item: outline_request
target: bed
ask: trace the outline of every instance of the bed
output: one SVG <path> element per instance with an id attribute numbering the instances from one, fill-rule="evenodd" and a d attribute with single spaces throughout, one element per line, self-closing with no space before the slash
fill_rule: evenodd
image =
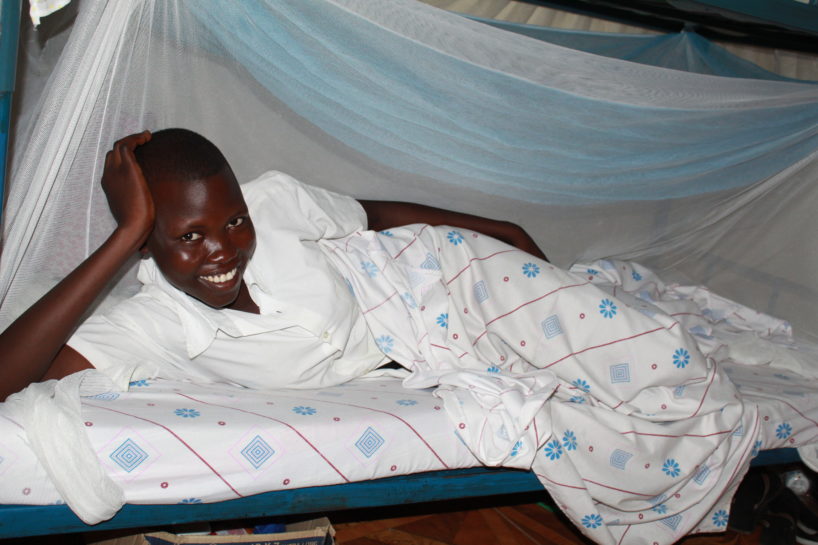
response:
<path id="1" fill-rule="evenodd" d="M 0 537 L 30 536 L 101 529 L 126 528 L 190 521 L 321 512 L 350 508 L 418 501 L 432 501 L 490 494 L 512 494 L 525 491 L 542 490 L 542 480 L 531 472 L 512 469 L 483 468 L 461 440 L 460 426 L 446 415 L 438 398 L 430 391 L 404 390 L 398 379 L 378 379 L 317 391 L 252 393 L 227 388 L 156 381 L 134 382 L 128 392 L 100 392 L 82 400 L 82 424 L 101 467 L 117 482 L 123 485 L 126 505 L 110 520 L 91 526 L 81 522 L 63 501 L 28 447 L 20 422 L 7 416 L 0 417 L 0 475 L 3 481 L 0 497 Z M 751 431 L 758 439 L 748 446 L 735 470 L 738 475 L 745 466 L 744 461 L 752 457 L 756 464 L 797 460 L 796 447 L 814 444 L 818 419 L 818 387 L 786 368 L 765 365 L 743 365 L 734 361 L 725 367 L 734 383 L 740 387 L 746 409 L 757 414 L 758 428 Z M 146 95 L 128 100 L 125 93 L 113 91 L 102 93 L 123 104 L 142 104 L 140 108 L 121 110 L 112 102 L 108 111 L 103 104 L 87 129 L 73 118 L 75 111 L 69 101 L 55 101 L 50 110 L 60 114 L 56 125 L 38 125 L 34 133 L 49 137 L 32 138 L 32 142 L 51 142 L 66 132 L 75 135 L 78 140 L 41 150 L 32 144 L 26 169 L 21 167 L 17 188 L 38 188 L 26 171 L 38 169 L 41 163 L 70 165 L 77 170 L 50 174 L 48 179 L 97 181 L 86 173 L 92 171 L 100 155 L 99 143 L 121 134 L 126 127 L 134 129 L 163 124 L 187 124 L 190 120 L 183 117 L 166 116 L 165 112 L 188 112 L 192 103 L 187 92 L 178 90 L 175 86 L 168 86 L 167 94 L 179 100 L 179 108 L 142 99 L 162 94 L 152 87 Z M 322 118 L 312 118 L 294 106 L 282 107 L 283 115 L 276 110 L 272 117 L 285 119 L 280 133 L 287 136 L 272 139 L 282 144 L 281 150 L 271 151 L 262 143 L 272 138 L 259 127 L 272 126 L 255 100 L 242 100 L 234 97 L 259 97 L 258 83 L 266 81 L 262 76 L 254 76 L 245 95 L 223 90 L 232 99 L 224 103 L 243 105 L 248 113 L 242 118 L 225 107 L 223 115 L 231 121 L 222 123 L 221 112 L 208 112 L 210 127 L 220 129 L 235 125 L 237 134 L 243 134 L 251 125 L 261 131 L 257 138 L 235 138 L 235 144 L 230 143 L 231 155 L 249 171 L 269 162 L 280 163 L 287 169 L 289 157 L 303 158 L 305 164 L 311 167 L 322 162 L 314 160 L 313 148 L 301 141 L 301 133 L 289 126 L 296 113 L 332 134 L 332 130 L 321 124 Z M 611 206 L 615 210 L 608 216 L 594 216 L 585 207 L 580 214 L 571 209 L 562 216 L 554 215 L 554 225 L 561 232 L 578 232 L 576 240 L 560 237 L 571 251 L 563 254 L 573 256 L 576 248 L 587 247 L 588 240 L 597 247 L 597 254 L 607 255 L 611 246 L 605 236 L 617 229 L 608 229 L 607 225 L 623 225 L 619 206 Z M 489 196 L 482 211 L 506 217 L 527 213 L 539 219 L 547 215 L 536 205 L 552 198 L 550 193 L 520 193 L 519 201 L 508 201 L 503 207 L 495 208 L 507 190 L 493 190 L 497 165 L 489 164 L 490 183 L 474 191 L 485 191 L 480 197 Z M 639 242 L 644 232 L 649 232 L 657 245 L 668 239 L 667 233 L 687 233 L 691 230 L 685 221 L 670 224 L 669 231 L 659 229 L 675 216 L 689 218 L 692 209 L 709 211 L 693 199 L 693 206 L 676 208 L 661 201 L 656 216 L 646 213 L 647 223 L 635 222 L 632 228 Z M 143 53 L 152 47 L 139 48 L 124 24 L 115 28 L 104 18 L 99 26 L 106 34 L 127 36 L 130 47 L 124 49 L 140 53 L 135 58 L 111 56 L 116 62 L 111 62 L 112 67 L 135 67 L 132 73 L 124 74 L 102 66 L 99 73 L 127 89 L 140 88 L 130 81 L 144 82 L 144 74 L 136 69 L 138 59 L 155 59 Z M 246 51 L 257 51 L 246 44 L 227 56 L 213 38 L 220 28 L 244 28 L 239 24 L 232 24 L 226 13 L 208 20 L 208 13 L 196 13 L 188 21 L 198 20 L 209 29 L 204 50 L 213 52 L 216 74 L 231 63 L 221 59 L 244 58 Z M 811 317 L 814 309 L 808 303 L 814 299 L 814 293 L 806 298 L 795 288 L 781 296 L 779 287 L 792 288 L 792 282 L 765 281 L 764 290 L 754 284 L 748 292 L 758 292 L 758 299 L 765 298 L 767 284 L 771 287 L 769 311 L 774 314 L 778 307 L 797 307 L 793 314 Z M 330 166 L 326 173 L 296 168 L 292 170 L 319 175 L 310 177 L 331 187 L 335 180 L 359 180 L 359 186 L 338 188 L 363 194 L 370 189 L 371 176 Z M 59 247 L 81 247 L 94 240 L 85 230 L 86 218 L 83 209 L 77 222 L 67 221 L 54 230 L 61 237 Z M 664 496 L 651 496 L 652 505 L 645 513 L 659 523 L 667 541 L 675 541 L 683 529 L 678 518 L 663 515 Z M 236 76 L 214 76 L 210 67 L 199 80 L 187 76 L 187 72 L 170 63 L 168 82 L 179 84 L 195 82 L 196 91 L 203 82 L 222 82 L 226 85 L 238 85 Z M 525 158 L 530 154 L 537 164 L 540 154 L 528 153 L 540 144 L 530 138 L 552 125 L 553 113 L 545 110 L 536 116 L 547 122 L 534 125 L 531 135 L 513 140 Z M 86 87 L 84 76 L 98 72 L 87 68 L 71 72 L 66 68 L 53 85 L 60 96 L 73 97 L 61 89 Z M 363 164 L 362 173 L 376 172 L 391 184 L 414 187 L 391 171 L 383 174 L 381 165 L 369 166 L 369 158 L 361 159 L 356 156 L 349 160 Z M 19 278 L 29 281 L 28 271 L 43 269 L 45 274 L 54 272 L 47 267 L 69 261 L 49 254 L 47 259 L 31 260 L 30 269 L 19 268 Z M 644 189 L 654 183 L 652 178 L 633 189 L 634 209 L 644 208 L 642 199 L 678 198 L 676 194 L 647 194 Z M 28 248 L 49 248 L 48 244 L 29 244 L 30 240 L 10 229 L 5 238 L 7 249 Z M 606 463 L 618 471 L 633 463 L 634 453 L 616 448 Z M 763 180 L 803 155 L 793 153 L 784 165 L 771 166 L 769 172 L 758 177 L 747 176 L 744 168 L 735 176 L 744 184 Z M 755 208 L 744 214 L 774 240 L 776 252 L 781 245 L 776 230 L 767 227 L 766 215 L 754 215 Z M 702 487 L 709 486 L 708 478 L 716 473 L 709 466 L 688 468 L 689 478 Z M 636 158 L 653 157 L 643 152 L 645 143 L 659 141 L 650 127 L 645 138 L 632 140 Z M 630 377 L 628 369 L 616 361 L 611 368 L 611 381 L 621 383 Z M 359 152 L 382 160 L 390 168 L 400 169 L 404 166 L 403 157 L 390 163 L 388 155 L 368 152 L 365 145 Z M 470 128 L 465 131 L 469 159 L 493 156 L 478 149 L 471 151 L 475 141 Z M 81 36 L 76 38 L 75 54 L 103 50 L 96 42 L 82 43 Z M 540 450 L 540 455 L 556 459 L 562 444 L 556 439 Z M 779 214 L 776 204 L 772 208 L 776 220 L 788 215 L 801 231 L 810 232 L 807 223 L 801 224 L 797 214 Z M 722 529 L 726 524 L 727 512 L 721 509 L 712 513 L 711 526 Z M 621 150 L 621 139 L 604 136 L 600 139 L 616 143 L 614 156 L 628 162 L 631 156 Z M 712 90 L 702 94 L 700 85 L 691 85 L 699 102 L 710 96 L 724 97 L 724 92 Z M 696 121 L 691 155 L 698 158 L 702 137 L 698 133 L 701 122 Z M 500 72 L 492 68 L 477 75 L 477 79 L 461 78 L 466 87 Z M 579 144 L 559 131 L 557 137 L 547 136 L 549 148 L 553 141 L 564 140 L 571 144 L 571 157 Z M 381 88 L 364 82 L 366 88 L 376 89 L 377 98 L 383 98 L 393 106 L 404 102 L 383 94 Z M 450 177 L 439 173 L 439 164 L 430 170 L 423 168 L 417 171 L 417 177 Z M 541 169 L 520 169 L 525 176 L 540 181 L 547 178 Z M 674 142 L 667 154 L 672 164 L 678 163 L 678 152 L 687 148 Z M 549 321 L 543 325 L 546 335 L 560 332 L 560 322 Z M 443 142 L 459 142 L 448 129 L 436 129 Z M 756 231 L 749 230 L 747 235 L 767 262 L 764 244 L 755 242 Z M 419 186 L 416 194 L 399 193 L 401 198 L 409 200 L 432 193 Z M 809 208 L 809 199 L 800 199 L 800 192 L 793 190 L 767 193 L 789 194 Z M 598 226 L 585 242 L 577 242 L 585 231 L 585 223 Z M 767 118 L 748 108 L 748 117 L 763 126 Z M 683 254 L 689 247 L 700 248 L 699 240 L 672 247 Z M 476 117 L 482 121 L 487 101 L 476 101 Z M 585 528 L 593 529 L 601 525 L 601 519 L 588 516 Z M 474 32 L 482 45 L 493 36 L 481 29 Z M 612 317 L 615 307 L 605 303 L 601 308 L 604 318 Z M 415 39 L 397 43 L 396 51 L 420 43 Z M 701 260 L 705 269 L 718 261 L 720 254 L 714 250 L 711 261 Z M 231 34 L 224 40 L 227 50 L 240 42 Z M 353 88 L 354 103 L 379 104 L 374 100 L 357 100 L 360 93 Z M 764 157 L 765 165 L 788 154 L 775 153 Z M 114 18 L 114 11 L 126 3 L 111 3 L 111 9 L 102 14 Z M 315 138 L 321 150 L 338 148 L 324 144 L 323 134 Z M 533 278 L 540 269 L 530 267 L 522 269 L 526 277 Z M 457 197 L 468 204 L 470 197 L 457 185 Z M 632 183 L 631 168 L 622 168 L 624 182 Z M 212 97 L 202 85 L 203 104 L 211 105 Z M 797 270 L 790 262 L 776 261 L 777 268 Z M 416 16 L 438 19 L 451 22 L 439 15 L 419 12 Z M 738 442 L 749 430 L 735 429 L 732 434 Z M 809 261 L 809 252 L 796 252 L 800 258 L 791 262 Z M 642 111 L 627 102 L 624 109 L 643 116 Z M 481 179 L 480 172 L 462 176 L 470 182 Z M 61 238 L 79 232 L 81 241 L 66 241 Z M 533 93 L 532 106 L 549 103 Z M 440 95 L 435 84 L 427 96 L 436 100 Z M 588 192 L 593 202 L 601 197 L 590 185 Z M 361 119 L 390 119 L 379 112 Z M 668 463 L 664 473 L 678 475 L 674 465 Z M 429 136 L 424 128 L 418 141 L 426 145 Z M 754 97 L 762 114 L 766 114 L 765 102 Z M 755 146 L 767 148 L 767 140 L 774 137 L 765 133 L 763 141 Z M 516 122 L 503 123 L 497 133 L 503 133 Z M 178 24 L 166 28 L 190 29 L 194 24 Z M 666 182 L 666 170 L 657 168 L 659 180 Z M 341 18 L 329 17 L 333 29 L 338 28 Z M 382 74 L 384 66 L 380 65 L 376 69 L 363 71 L 372 74 Z M 156 21 L 170 20 L 169 15 L 157 12 Z M 251 18 L 245 13 L 232 14 L 243 22 Z M 276 75 L 280 74 L 278 60 L 270 60 Z M 402 137 L 412 133 L 399 127 L 394 132 Z M 319 132 L 305 121 L 307 135 Z M 365 43 L 343 37 L 340 44 Z M 573 386 L 581 398 L 584 381 Z M 554 57 L 561 62 L 568 54 L 560 50 Z M 707 192 L 724 188 L 703 183 Z M 654 94 L 641 91 L 637 103 Z M 739 200 L 724 213 L 733 217 L 731 210 L 744 202 Z M 541 235 L 552 233 L 543 223 L 539 229 Z M 61 150 L 68 147 L 73 154 L 64 159 Z M 743 132 L 746 119 L 742 118 L 735 123 Z M 752 186 L 765 197 L 765 185 Z M 728 222 L 735 232 L 744 232 L 741 226 Z M 184 63 L 185 68 L 198 69 L 199 63 Z M 606 160 L 605 173 L 617 171 Z M 251 59 L 264 58 L 275 59 L 272 55 L 252 55 Z M 717 139 L 726 142 L 735 141 L 728 130 L 727 137 Z M 13 197 L 8 200 L 17 207 L 22 197 Z M 413 64 L 417 58 L 414 50 L 407 50 Z M 50 218 L 51 207 L 37 213 Z M 245 149 L 250 139 L 259 150 Z M 498 86 L 502 100 L 506 99 L 505 87 Z M 752 279 L 768 280 L 768 276 L 758 273 Z M 295 97 L 300 98 L 303 94 L 301 87 L 296 86 Z M 725 237 L 724 245 L 733 250 L 731 239 Z M 439 47 L 432 47 L 428 51 L 436 58 Z M 432 36 L 449 35 L 434 28 Z M 273 28 L 281 17 L 269 17 Z M 740 165 L 748 164 L 743 154 L 737 161 Z M 295 68 L 289 72 L 297 76 L 305 72 Z M 630 123 L 625 123 L 627 135 L 633 133 Z M 770 113 L 776 120 L 781 114 L 779 109 Z M 82 157 L 74 159 L 75 148 L 80 149 Z M 529 42 L 524 47 L 540 54 Z M 422 102 L 421 111 L 428 112 L 427 102 Z M 544 72 L 560 74 L 564 71 L 548 69 Z M 491 133 L 485 140 L 493 143 L 495 134 Z M 394 20 L 407 21 L 408 17 L 389 17 Z M 413 96 L 418 86 L 413 85 L 408 87 Z M 595 276 L 599 271 L 589 269 L 585 273 Z M 557 499 L 556 504 L 562 508 L 566 500 Z M 803 276 L 809 278 L 811 269 L 806 267 Z M 381 138 L 370 138 L 364 142 L 380 142 Z M 385 190 L 384 195 L 391 198 L 398 196 Z M 707 128 L 721 127 L 720 123 L 713 122 Z M 102 120 L 114 119 L 109 128 Z M 421 150 L 419 155 L 425 161 L 428 154 Z M 280 91 L 280 99 L 286 101 L 286 92 Z M 321 49 L 318 59 L 323 59 L 327 54 Z M 667 103 L 657 99 L 662 111 Z M 290 153 L 288 143 L 300 153 Z M 713 178 L 732 179 L 718 173 Z M 51 452 L 55 459 L 59 459 L 60 451 Z M 357 133 L 343 128 L 343 135 Z M 787 129 L 785 137 L 799 130 Z M 12 222 L 12 227 L 21 226 L 25 222 Z M 798 119 L 809 127 L 810 119 Z M 396 146 L 403 152 L 412 146 Z M 457 164 L 458 155 L 446 167 Z M 733 202 L 729 198 L 719 195 L 724 202 Z M 710 336 L 707 331 L 699 331 L 702 337 Z M 328 95 L 335 101 L 338 95 L 334 92 Z M 503 170 L 512 179 L 516 173 Z M 710 222 L 719 226 L 719 216 Z M 230 140 L 230 133 L 225 131 L 224 140 Z M 668 86 L 676 93 L 678 89 L 672 83 Z M 804 218 L 814 217 L 810 209 Z M 77 208 L 61 206 L 60 211 Z M 97 131 L 96 127 L 105 125 L 104 131 Z M 212 436 L 201 432 L 207 427 Z M 713 113 L 715 122 L 723 119 Z M 624 207 L 626 220 L 630 208 Z M 806 142 L 802 148 L 813 150 Z M 752 191 L 747 191 L 745 197 L 752 197 Z M 106 229 L 103 224 L 95 234 Z M 689 174 L 678 174 L 688 180 Z M 308 4 L 297 2 L 292 7 Z M 439 151 L 444 158 L 449 152 Z M 616 198 L 629 198 L 624 193 Z M 432 74 L 432 82 L 440 78 Z M 363 19 L 352 17 L 354 23 Z M 807 172 L 803 178 L 812 180 Z M 315 34 L 330 36 L 330 32 Z M 509 81 L 518 82 L 515 75 Z M 516 106 L 512 110 L 526 111 Z M 147 65 L 161 65 L 148 61 Z M 767 200 L 758 198 L 753 203 Z M 722 252 L 729 257 L 733 252 Z"/>
<path id="2" fill-rule="evenodd" d="M 339 387 L 310 391 L 253 392 L 225 385 L 205 386 L 162 380 L 133 383 L 129 391 L 98 394 L 82 400 L 84 423 L 100 461 L 126 492 L 126 504 L 112 519 L 93 526 L 86 525 L 65 505 L 28 447 L 20 424 L 8 418 L 0 419 L 0 474 L 3 480 L 0 514 L 0 538 L 5 538 L 162 525 L 199 521 L 329 512 L 355 508 L 540 491 L 543 487 L 531 471 L 482 467 L 457 435 L 457 431 L 431 390 L 408 390 L 397 377 L 357 380 Z M 733 364 L 727 370 L 749 405 L 760 408 L 763 447 L 752 462 L 757 465 L 798 461 L 796 447 L 814 442 L 818 431 L 818 384 L 805 382 L 796 374 L 773 368 Z"/>

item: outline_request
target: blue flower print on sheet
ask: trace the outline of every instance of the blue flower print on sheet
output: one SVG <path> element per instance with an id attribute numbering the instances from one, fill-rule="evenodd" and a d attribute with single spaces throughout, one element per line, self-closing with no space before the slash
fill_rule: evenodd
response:
<path id="1" fill-rule="evenodd" d="M 553 461 L 558 459 L 562 456 L 563 452 L 562 447 L 558 439 L 554 439 L 547 443 L 543 450 L 546 457 Z"/>
<path id="2" fill-rule="evenodd" d="M 406 399 L 400 399 L 402 400 L 397 400 L 396 403 L 402 406 L 412 406 L 417 404 L 418 403 L 416 400 Z"/>
<path id="3" fill-rule="evenodd" d="M 448 313 L 441 313 L 436 319 L 436 321 L 437 325 L 444 328 L 448 328 Z"/>
<path id="4" fill-rule="evenodd" d="M 199 504 L 203 503 L 201 499 L 197 498 L 191 498 L 193 497 L 189 498 L 185 498 L 178 502 L 180 504 Z"/>
<path id="5" fill-rule="evenodd" d="M 175 414 L 183 418 L 195 418 L 201 415 L 198 410 L 193 409 L 183 408 L 179 408 L 174 411 Z"/>
<path id="6" fill-rule="evenodd" d="M 297 406 L 292 408 L 292 411 L 297 414 L 307 416 L 315 415 L 318 412 L 315 408 L 307 406 Z"/>
<path id="7" fill-rule="evenodd" d="M 460 232 L 456 231 L 451 231 L 447 234 L 447 238 L 450 243 L 456 246 L 460 244 L 464 241 L 464 237 Z"/>
<path id="8" fill-rule="evenodd" d="M 377 277 L 378 272 L 378 268 L 374 263 L 367 261 L 363 261 L 360 263 L 363 271 L 365 273 L 371 278 Z"/>
<path id="9" fill-rule="evenodd" d="M 614 302 L 606 298 L 601 301 L 599 306 L 599 310 L 601 315 L 606 318 L 613 318 L 617 313 L 618 308 Z"/>
<path id="10" fill-rule="evenodd" d="M 389 354 L 393 350 L 395 342 L 391 336 L 387 335 L 382 335 L 375 339 L 376 345 L 380 351 L 385 354 Z"/>
<path id="11" fill-rule="evenodd" d="M 729 516 L 726 510 L 720 509 L 713 514 L 712 519 L 712 523 L 717 527 L 722 528 L 726 526 L 729 520 Z"/>
<path id="12" fill-rule="evenodd" d="M 513 457 L 517 456 L 517 455 L 520 451 L 522 447 L 522 441 L 518 440 L 514 445 L 510 453 L 510 456 Z"/>
<path id="13" fill-rule="evenodd" d="M 792 427 L 789 423 L 785 422 L 776 427 L 776 437 L 779 439 L 785 439 L 789 437 L 792 433 Z"/>
<path id="14" fill-rule="evenodd" d="M 633 271 L 631 277 L 632 275 L 633 280 L 637 281 L 637 282 L 642 280 L 642 275 L 635 271 Z"/>
<path id="15" fill-rule="evenodd" d="M 489 367 L 485 370 L 489 373 L 500 373 L 501 371 L 502 370 L 498 367 L 493 365 Z"/>
<path id="16" fill-rule="evenodd" d="M 751 453 L 751 457 L 753 458 L 757 457 L 761 450 L 762 444 L 763 444 L 761 440 L 756 440 L 753 446 Z"/>
<path id="17" fill-rule="evenodd" d="M 676 460 L 671 458 L 666 460 L 665 461 L 662 467 L 662 471 L 668 476 L 673 478 L 677 477 L 681 474 L 681 470 L 680 466 Z"/>
<path id="18" fill-rule="evenodd" d="M 149 382 L 145 379 L 141 379 L 139 380 L 129 382 L 129 386 L 130 388 L 137 387 L 145 387 L 149 386 Z"/>
<path id="19" fill-rule="evenodd" d="M 582 396 L 572 396 L 569 400 L 569 401 L 574 403 L 581 404 L 585 403 L 586 399 Z"/>
<path id="20" fill-rule="evenodd" d="M 667 513 L 668 509 L 666 505 L 663 503 L 652 507 L 653 511 L 659 514 L 663 514 Z"/>
<path id="21" fill-rule="evenodd" d="M 571 383 L 573 386 L 585 393 L 589 393 L 591 388 L 590 384 L 586 380 L 578 378 Z"/>
<path id="22" fill-rule="evenodd" d="M 562 444 L 563 448 L 567 451 L 572 451 L 577 449 L 577 440 L 576 436 L 572 430 L 566 430 L 563 436 L 562 440 Z"/>
<path id="23" fill-rule="evenodd" d="M 394 237 L 394 234 L 388 230 L 383 230 L 379 232 L 381 233 L 379 234 L 389 237 Z"/>
<path id="24" fill-rule="evenodd" d="M 522 272 L 526 277 L 530 278 L 534 278 L 540 274 L 540 267 L 534 263 L 527 263 L 522 266 Z"/>
<path id="25" fill-rule="evenodd" d="M 586 272 L 591 275 L 594 276 L 598 275 L 599 273 L 600 272 L 592 268 L 588 268 Z"/>
<path id="26" fill-rule="evenodd" d="M 586 528 L 591 529 L 595 529 L 603 525 L 603 521 L 602 517 L 598 514 L 585 515 L 581 520 L 581 524 Z"/>
<path id="27" fill-rule="evenodd" d="M 673 357 L 673 363 L 676 367 L 680 369 L 684 369 L 688 365 L 690 361 L 690 355 L 689 351 L 683 348 L 679 348 L 674 352 Z"/>

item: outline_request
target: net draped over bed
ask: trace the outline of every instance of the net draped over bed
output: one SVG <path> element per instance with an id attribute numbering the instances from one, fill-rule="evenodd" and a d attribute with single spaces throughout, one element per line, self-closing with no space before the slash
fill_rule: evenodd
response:
<path id="1" fill-rule="evenodd" d="M 818 298 L 818 264 L 809 245 L 818 226 L 814 211 L 818 203 L 818 87 L 809 83 L 721 77 L 679 71 L 590 54 L 494 27 L 408 0 L 259 0 L 255 2 L 142 0 L 82 2 L 69 40 L 33 114 L 17 127 L 0 265 L 0 323 L 5 325 L 95 249 L 114 226 L 99 186 L 103 156 L 117 138 L 137 130 L 182 126 L 201 132 L 221 147 L 241 181 L 273 168 L 307 182 L 361 198 L 412 201 L 519 222 L 559 266 L 601 258 L 634 259 L 676 278 L 684 277 L 756 309 L 790 321 L 805 342 L 818 338 L 818 326 L 812 318 Z M 110 299 L 132 292 L 137 281 L 131 271 L 121 278 Z"/>
<path id="2" fill-rule="evenodd" d="M 807 243 L 815 228 L 815 151 L 818 138 L 818 88 L 809 84 L 713 77 L 663 69 L 587 54 L 494 28 L 415 2 L 159 2 L 136 1 L 83 3 L 69 43 L 42 96 L 41 114 L 16 139 L 7 209 L 0 284 L 3 324 L 100 244 L 113 225 L 98 184 L 102 157 L 115 139 L 128 132 L 181 125 L 204 133 L 222 148 L 242 181 L 272 167 L 311 183 L 363 198 L 412 200 L 519 222 L 532 233 L 553 261 L 562 265 L 603 257 L 634 258 L 660 269 L 670 266 L 728 296 L 795 323 L 797 333 L 814 336 L 818 265 Z"/>

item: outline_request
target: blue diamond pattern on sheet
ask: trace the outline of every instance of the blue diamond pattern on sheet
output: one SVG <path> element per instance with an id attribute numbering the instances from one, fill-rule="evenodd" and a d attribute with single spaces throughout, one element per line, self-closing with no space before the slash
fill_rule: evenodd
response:
<path id="1" fill-rule="evenodd" d="M 114 392 L 104 392 L 90 397 L 93 399 L 105 401 L 112 401 L 117 399 L 121 394 Z"/>
<path id="2" fill-rule="evenodd" d="M 560 335 L 563 333 L 559 319 L 557 315 L 551 315 L 542 322 L 541 326 L 546 338 L 550 339 Z"/>
<path id="3" fill-rule="evenodd" d="M 421 263 L 420 267 L 424 269 L 431 270 L 440 270 L 441 266 L 438 260 L 430 253 L 426 253 L 426 259 Z"/>
<path id="4" fill-rule="evenodd" d="M 475 299 L 481 304 L 489 298 L 489 294 L 486 285 L 485 281 L 482 280 L 473 285 L 473 290 Z"/>
<path id="5" fill-rule="evenodd" d="M 385 442 L 382 436 L 377 433 L 372 427 L 368 427 L 354 445 L 369 459 Z"/>
<path id="6" fill-rule="evenodd" d="M 682 521 L 682 516 L 678 514 L 660 520 L 661 523 L 665 525 L 674 530 L 676 530 Z"/>
<path id="7" fill-rule="evenodd" d="M 413 289 L 425 283 L 426 278 L 423 274 L 413 270 L 408 273 L 410 285 Z"/>
<path id="8" fill-rule="evenodd" d="M 613 467 L 624 471 L 628 462 L 633 456 L 633 454 L 619 449 L 615 449 L 611 454 L 610 459 L 610 465 Z"/>
<path id="9" fill-rule="evenodd" d="M 709 474 L 710 474 L 711 470 L 708 465 L 704 464 L 696 472 L 693 479 L 699 486 L 703 485 Z"/>
<path id="10" fill-rule="evenodd" d="M 257 434 L 241 451 L 241 454 L 257 469 L 258 469 L 275 454 L 275 450 Z"/>
<path id="11" fill-rule="evenodd" d="M 660 504 L 664 502 L 667 498 L 667 497 L 664 493 L 649 499 L 648 501 L 650 504 L 655 506 Z"/>
<path id="12" fill-rule="evenodd" d="M 124 470 L 129 473 L 150 457 L 147 453 L 135 443 L 132 439 L 129 438 L 108 456 Z"/>
<path id="13" fill-rule="evenodd" d="M 621 363 L 609 366 L 610 375 L 610 379 L 611 383 L 627 383 L 631 381 L 630 372 L 628 363 Z"/>

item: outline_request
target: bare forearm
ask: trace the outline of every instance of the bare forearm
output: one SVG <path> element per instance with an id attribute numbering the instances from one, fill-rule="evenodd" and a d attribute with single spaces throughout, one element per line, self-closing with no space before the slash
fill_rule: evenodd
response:
<path id="1" fill-rule="evenodd" d="M 432 225 L 449 225 L 473 230 L 498 239 L 543 259 L 548 259 L 535 242 L 522 228 L 511 222 L 496 220 L 474 215 L 456 212 L 424 205 L 402 202 L 359 200 L 367 213 L 369 228 L 373 230 L 381 230 L 413 223 L 424 223 Z"/>
<path id="2" fill-rule="evenodd" d="M 23 314 L 0 335 L 0 400 L 34 382 L 43 378 L 86 312 L 125 263 L 138 248 L 145 235 L 118 228 L 100 248 Z"/>

